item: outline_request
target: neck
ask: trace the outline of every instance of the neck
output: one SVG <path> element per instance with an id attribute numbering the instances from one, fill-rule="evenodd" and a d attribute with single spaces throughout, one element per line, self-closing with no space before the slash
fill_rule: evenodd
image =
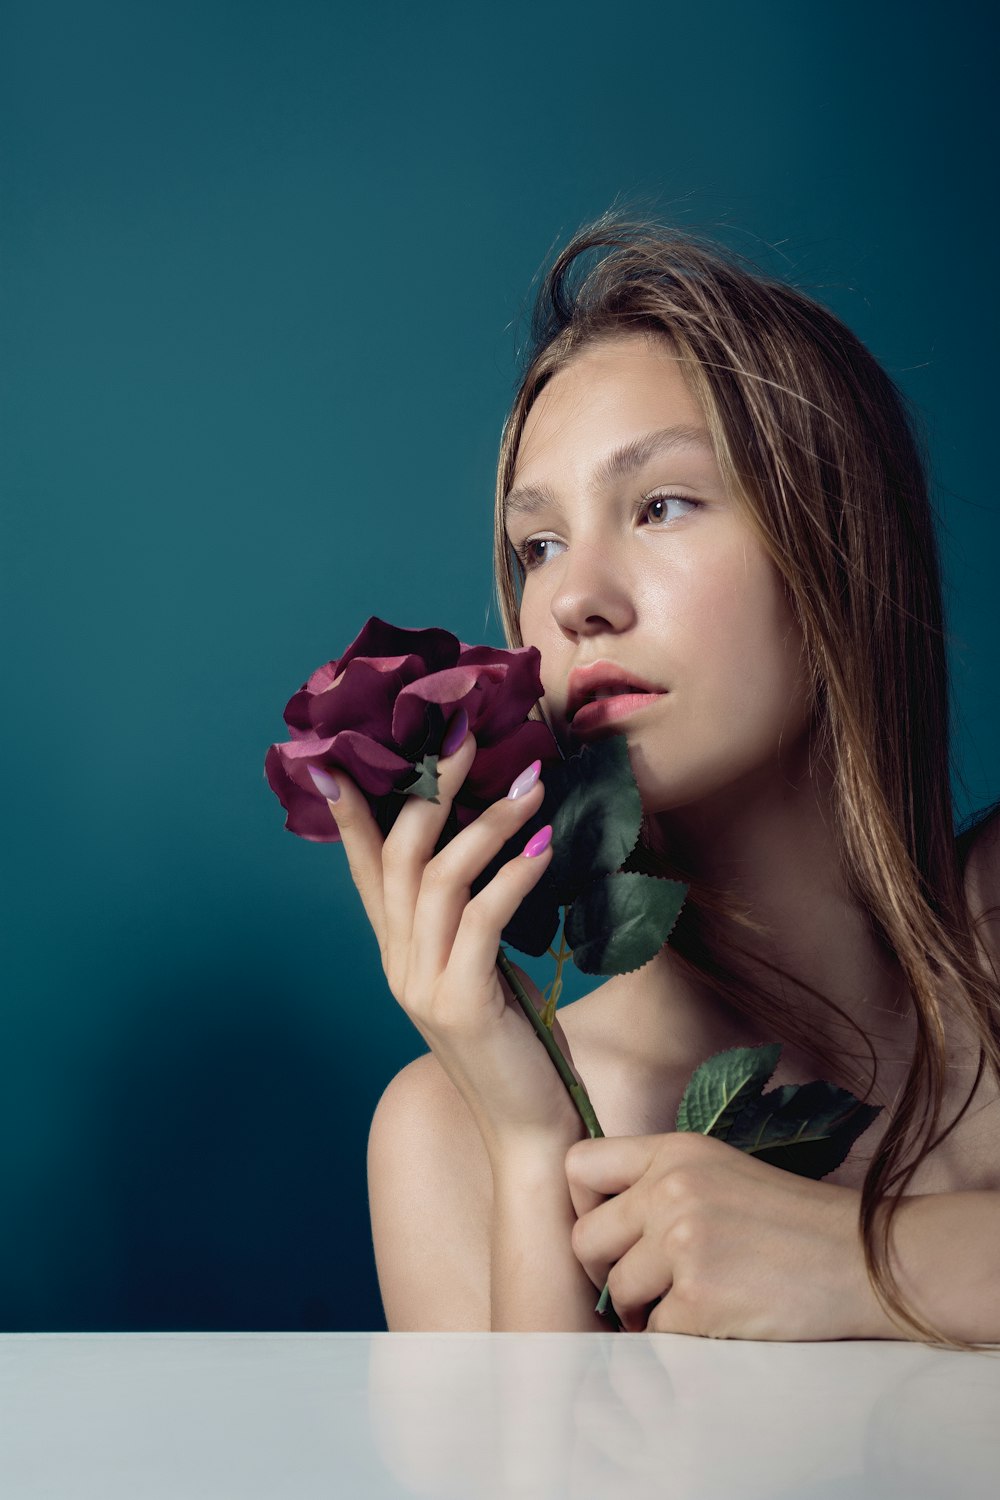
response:
<path id="1" fill-rule="evenodd" d="M 827 997 L 868 1034 L 878 1060 L 880 1080 L 905 1074 L 916 1030 L 900 963 L 873 932 L 868 914 L 848 893 L 832 818 L 832 778 L 828 766 L 784 765 L 770 778 L 727 790 L 724 797 L 658 814 L 651 830 L 653 847 L 675 859 L 681 868 L 739 905 L 765 931 L 758 933 L 723 918 L 723 934 L 747 952 L 731 960 L 739 975 L 763 986 L 789 1009 L 809 1037 L 844 1060 L 840 1078 L 823 1075 L 856 1091 L 868 1084 L 872 1065 L 867 1050 L 848 1020 L 809 993 L 809 986 Z M 649 993 L 670 994 L 672 1030 L 682 1021 L 691 1043 L 706 1055 L 723 1047 L 782 1040 L 766 1022 L 760 1031 L 752 1020 L 680 972 L 668 944 L 648 968 Z M 785 1046 L 782 1063 L 809 1069 L 809 1048 Z M 782 967 L 791 979 L 774 974 L 765 961 Z"/>

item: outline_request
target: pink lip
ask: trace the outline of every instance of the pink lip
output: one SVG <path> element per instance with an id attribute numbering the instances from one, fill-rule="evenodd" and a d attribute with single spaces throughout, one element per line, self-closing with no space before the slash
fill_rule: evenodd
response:
<path id="1" fill-rule="evenodd" d="M 658 684 L 645 680 L 611 660 L 598 660 L 575 668 L 570 673 L 568 679 L 567 715 L 572 721 L 585 702 L 601 689 L 621 688 L 632 694 L 655 694 L 662 691 Z"/>
<path id="2" fill-rule="evenodd" d="M 666 693 L 642 693 L 638 692 L 613 696 L 582 705 L 572 717 L 572 729 L 574 733 L 581 734 L 598 729 L 608 724 L 622 720 L 662 699 Z"/>

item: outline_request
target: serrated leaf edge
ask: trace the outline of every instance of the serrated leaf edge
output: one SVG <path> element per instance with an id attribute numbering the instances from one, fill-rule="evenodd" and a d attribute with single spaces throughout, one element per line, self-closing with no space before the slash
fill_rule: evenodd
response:
<path id="1" fill-rule="evenodd" d="M 698 1065 L 689 1079 L 675 1117 L 675 1126 L 679 1131 L 697 1136 L 712 1136 L 715 1132 L 715 1128 L 726 1113 L 733 1101 L 738 1099 L 742 1091 L 748 1090 L 743 1109 L 763 1097 L 763 1092 L 774 1075 L 781 1060 L 781 1042 L 766 1041 L 754 1047 L 726 1047 L 720 1052 L 715 1052 Z M 726 1102 L 726 1106 L 715 1114 L 715 1119 L 706 1131 L 695 1131 L 681 1124 L 681 1114 L 687 1105 L 688 1095 L 697 1076 L 718 1058 L 725 1058 L 734 1052 L 761 1052 L 772 1047 L 777 1047 L 773 1068 L 759 1080 L 747 1079 Z M 736 1114 L 729 1126 L 730 1131 L 740 1117 Z M 726 1140 L 726 1136 L 718 1136 L 717 1140 Z M 753 1083 L 754 1089 L 747 1089 Z"/>
<path id="2" fill-rule="evenodd" d="M 668 942 L 683 909 L 686 893 L 690 887 L 685 883 L 669 877 L 650 875 L 644 872 L 624 871 L 620 867 L 617 871 L 605 873 L 578 892 L 573 902 L 566 905 L 566 916 L 573 905 L 597 885 L 605 881 L 621 876 L 631 879 L 654 880 L 664 881 L 672 885 L 684 886 L 685 895 L 671 924 L 661 942 L 661 949 Z M 603 976 L 608 978 L 636 972 L 648 965 L 657 954 L 650 957 L 628 969 L 615 970 L 613 975 Z M 590 977 L 598 977 L 600 970 L 595 974 L 580 967 L 575 958 L 575 950 L 570 950 L 576 968 Z"/>
<path id="3" fill-rule="evenodd" d="M 768 1043 L 747 1047 L 726 1048 L 704 1059 L 692 1073 L 678 1106 L 675 1122 L 677 1129 L 685 1133 L 700 1133 L 712 1136 L 714 1128 L 731 1103 L 752 1080 L 747 1080 L 726 1103 L 725 1107 L 717 1112 L 708 1130 L 701 1132 L 687 1130 L 679 1125 L 680 1116 L 693 1083 L 698 1074 L 709 1066 L 715 1059 L 725 1057 L 736 1052 L 747 1052 L 760 1051 L 777 1046 L 778 1050 L 773 1067 L 760 1080 L 759 1085 L 746 1095 L 746 1104 L 755 1098 L 760 1099 L 766 1085 L 772 1078 L 780 1060 L 782 1043 Z"/>

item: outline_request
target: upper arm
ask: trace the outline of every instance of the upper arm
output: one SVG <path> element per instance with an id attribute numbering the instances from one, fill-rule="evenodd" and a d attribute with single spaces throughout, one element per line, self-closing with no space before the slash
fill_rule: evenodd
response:
<path id="1" fill-rule="evenodd" d="M 417 1057 L 393 1078 L 378 1101 L 369 1134 L 367 1160 L 369 1204 L 373 1244 L 382 1302 L 389 1331 L 490 1331 L 489 1245 L 491 1192 L 488 1159 L 478 1130 L 463 1100 L 431 1052 Z"/>

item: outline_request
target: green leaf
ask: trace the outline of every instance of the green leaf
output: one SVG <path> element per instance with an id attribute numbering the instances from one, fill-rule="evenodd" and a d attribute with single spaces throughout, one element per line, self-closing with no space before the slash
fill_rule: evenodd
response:
<path id="1" fill-rule="evenodd" d="M 692 1075 L 678 1109 L 675 1128 L 679 1131 L 689 1131 L 728 1140 L 730 1128 L 749 1101 L 756 1099 L 776 1068 L 783 1047 L 777 1043 L 759 1047 L 729 1049 L 713 1056 L 699 1066 Z"/>
<path id="2" fill-rule="evenodd" d="M 437 794 L 438 784 L 437 765 L 439 757 L 435 754 L 430 754 L 414 764 L 414 779 L 396 789 L 406 795 L 415 795 L 436 804 L 440 804 Z"/>
<path id="3" fill-rule="evenodd" d="M 849 1092 L 823 1080 L 800 1085 L 785 1085 L 746 1103 L 726 1137 L 728 1143 L 766 1162 L 802 1176 L 819 1179 L 836 1170 L 846 1158 L 855 1142 L 882 1112 L 882 1107 L 864 1104 Z"/>
<path id="4" fill-rule="evenodd" d="M 875 1121 L 882 1108 L 862 1103 L 848 1091 L 821 1080 L 802 1085 L 782 1085 L 763 1095 L 762 1088 L 776 1067 L 782 1047 L 777 1043 L 759 1047 L 729 1049 L 710 1058 L 693 1073 L 678 1110 L 676 1128 L 717 1137 L 769 1164 L 818 1180 L 841 1166 L 858 1137 Z"/>
<path id="5" fill-rule="evenodd" d="M 574 963 L 584 973 L 610 975 L 631 972 L 650 961 L 667 940 L 683 904 L 688 887 L 681 882 L 632 873 L 606 875 L 583 890 L 567 911 L 565 927 L 566 941 L 572 949 Z"/>
<path id="6" fill-rule="evenodd" d="M 548 822 L 553 826 L 552 857 L 543 875 L 525 898 L 502 934 L 503 941 L 532 956 L 544 955 L 558 929 L 560 908 L 569 906 L 589 881 L 617 870 L 637 841 L 642 821 L 641 799 L 629 761 L 625 736 L 615 735 L 585 747 L 573 757 L 546 765 L 542 774 L 544 795 L 541 807 L 499 851 L 472 884 L 472 894 L 477 894 L 509 860 L 520 855 L 526 841 Z"/>
<path id="7" fill-rule="evenodd" d="M 623 872 L 647 874 L 656 877 L 663 878 L 663 863 L 650 849 L 641 842 L 637 842 L 622 867 Z"/>
<path id="8" fill-rule="evenodd" d="M 514 915 L 502 931 L 502 940 L 522 952 L 537 957 L 543 956 L 551 946 L 559 925 L 560 907 L 553 894 L 541 887 L 541 882 L 522 901 Z"/>
<path id="9" fill-rule="evenodd" d="M 553 855 L 545 877 L 546 886 L 557 893 L 560 905 L 569 905 L 583 885 L 599 876 L 617 871 L 635 846 L 639 836 L 642 819 L 641 797 L 631 768 L 626 737 L 616 734 L 588 745 L 567 760 L 547 766 L 542 774 L 545 795 L 539 815 L 539 827 L 551 821 Z"/>

